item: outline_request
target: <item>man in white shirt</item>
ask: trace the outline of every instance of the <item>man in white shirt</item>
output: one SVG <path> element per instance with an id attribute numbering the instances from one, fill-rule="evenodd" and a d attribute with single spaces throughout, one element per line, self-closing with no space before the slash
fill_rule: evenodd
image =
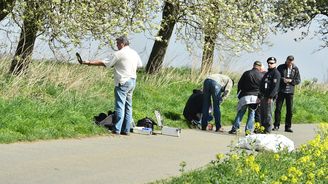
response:
<path id="1" fill-rule="evenodd" d="M 137 75 L 136 74 L 137 68 L 142 66 L 142 63 L 140 57 L 137 52 L 129 47 L 129 41 L 124 35 L 116 39 L 117 47 L 119 50 L 114 53 L 114 57 L 111 61 L 107 60 L 91 60 L 83 61 L 82 64 L 100 66 L 104 66 L 109 68 L 114 66 L 114 72 L 115 88 L 114 92 L 115 96 L 115 112 L 116 120 L 114 128 L 115 129 L 111 132 L 115 134 L 129 135 L 129 132 L 132 120 L 132 98 L 134 87 L 135 89 Z"/>
<path id="2" fill-rule="evenodd" d="M 220 105 L 225 98 L 227 98 L 231 91 L 233 84 L 233 82 L 228 76 L 220 74 L 211 74 L 204 80 L 203 85 L 203 93 L 204 93 L 203 97 L 202 118 L 201 122 L 202 126 L 202 130 L 206 130 L 206 126 L 207 128 L 210 115 L 209 117 L 209 109 L 212 103 L 213 103 L 213 113 L 216 126 L 215 132 L 222 132 L 224 131 L 221 125 L 221 116 Z M 212 97 L 212 102 L 211 100 Z"/>

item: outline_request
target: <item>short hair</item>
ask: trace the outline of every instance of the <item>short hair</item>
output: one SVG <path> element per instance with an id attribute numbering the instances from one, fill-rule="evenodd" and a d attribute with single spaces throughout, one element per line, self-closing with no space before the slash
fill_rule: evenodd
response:
<path id="1" fill-rule="evenodd" d="M 253 65 L 254 66 L 262 66 L 262 63 L 259 61 L 255 61 Z"/>
<path id="2" fill-rule="evenodd" d="M 123 43 L 125 45 L 129 45 L 129 41 L 127 37 L 125 36 L 121 36 L 117 38 L 116 37 L 116 41 L 120 43 Z"/>
<path id="3" fill-rule="evenodd" d="M 277 61 L 275 57 L 270 57 L 267 59 L 267 63 L 270 61 L 274 61 L 276 64 L 276 60 Z"/>
<path id="4" fill-rule="evenodd" d="M 288 56 L 286 60 L 291 61 L 295 60 L 293 59 L 295 58 L 291 55 L 289 56 Z"/>

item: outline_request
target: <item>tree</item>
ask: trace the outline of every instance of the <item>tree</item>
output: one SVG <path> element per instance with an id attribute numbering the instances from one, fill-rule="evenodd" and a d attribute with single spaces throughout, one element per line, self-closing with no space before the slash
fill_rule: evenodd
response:
<path id="1" fill-rule="evenodd" d="M 16 0 L 1 0 L 0 3 L 0 21 L 1 21 L 12 11 L 15 1 Z"/>
<path id="2" fill-rule="evenodd" d="M 253 0 L 255 1 L 247 0 L 238 0 L 234 1 L 220 0 L 222 1 L 214 0 L 206 0 L 203 5 L 202 9 L 196 9 L 199 18 L 198 22 L 200 23 L 202 32 L 203 52 L 201 70 L 202 73 L 208 73 L 212 67 L 215 48 L 220 51 L 226 51 L 234 53 L 238 53 L 241 51 L 248 51 L 250 52 L 258 49 L 265 41 L 265 39 L 270 30 L 268 22 L 272 14 L 269 9 L 272 5 L 270 1 Z"/>
<path id="3" fill-rule="evenodd" d="M 140 31 L 147 29 L 148 24 L 148 18 L 152 18 L 151 12 L 157 9 L 157 0 L 150 3 L 145 0 L 134 1 L 126 0 L 121 1 L 115 0 L 82 0 L 78 1 L 64 0 L 50 0 L 46 1 L 40 0 L 17 0 L 17 6 L 13 10 L 12 16 L 14 20 L 21 28 L 21 32 L 20 37 L 16 51 L 10 70 L 14 74 L 20 74 L 26 69 L 30 61 L 35 41 L 37 37 L 42 35 L 43 39 L 47 40 L 51 48 L 67 47 L 70 44 L 76 45 L 80 44 L 82 39 L 89 39 L 100 40 L 102 44 L 109 44 L 114 45 L 113 38 L 119 35 L 127 35 L 131 30 Z"/>
<path id="4" fill-rule="evenodd" d="M 214 54 L 214 49 L 224 50 L 232 52 L 248 51 L 252 51 L 258 48 L 264 41 L 269 31 L 269 27 L 267 22 L 272 14 L 269 8 L 272 4 L 271 0 L 266 1 L 258 0 L 198 0 L 169 0 L 175 7 L 168 10 L 162 20 L 162 25 L 166 25 L 170 21 L 169 17 L 174 18 L 170 25 L 171 31 L 175 25 L 178 39 L 185 41 L 187 48 L 197 45 L 202 45 L 203 49 L 202 64 L 201 71 L 206 72 L 212 67 Z M 169 35 L 167 27 L 162 26 L 157 36 L 159 38 L 166 38 L 155 42 L 152 53 L 146 66 L 151 66 L 146 68 L 148 73 L 153 73 L 160 70 L 169 39 L 167 36 Z M 161 50 L 157 56 L 154 50 Z M 157 44 L 155 49 L 155 44 L 162 41 L 163 45 Z M 164 1 L 167 5 L 168 0 Z"/>
<path id="5" fill-rule="evenodd" d="M 305 38 L 309 33 L 309 29 L 311 25 L 315 22 L 317 22 L 319 26 L 316 28 L 315 35 L 321 38 L 322 42 L 323 42 L 320 46 L 321 49 L 328 47 L 328 0 L 309 0 L 305 1 L 291 0 L 281 0 L 276 2 L 275 7 L 276 16 L 274 21 L 277 23 L 276 27 L 284 32 L 301 28 L 307 28 L 307 30 L 302 33 L 301 39 Z"/>
<path id="6" fill-rule="evenodd" d="M 175 2 L 165 1 L 164 4 L 162 16 L 162 19 L 159 32 L 158 33 L 158 38 L 154 43 L 149 59 L 146 66 L 146 72 L 150 74 L 157 73 L 158 71 L 162 66 L 167 48 L 174 29 L 174 27 L 177 21 L 178 12 L 179 10 L 178 6 Z"/>

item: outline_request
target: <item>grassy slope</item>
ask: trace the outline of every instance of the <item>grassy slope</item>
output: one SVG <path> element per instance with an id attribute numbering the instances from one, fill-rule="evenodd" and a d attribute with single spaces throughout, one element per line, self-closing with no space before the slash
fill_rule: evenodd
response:
<path id="1" fill-rule="evenodd" d="M 114 98 L 113 91 L 113 71 L 105 68 L 53 63 L 33 63 L 26 75 L 15 77 L 6 74 L 9 66 L 9 61 L 5 61 L 6 65 L 1 65 L 0 86 L 0 143 L 7 143 L 21 141 L 31 141 L 41 139 L 51 139 L 71 137 L 80 137 L 107 134 L 105 129 L 95 126 L 92 122 L 93 116 L 101 112 L 106 112 L 113 109 Z M 202 79 L 195 73 L 187 69 L 167 69 L 158 75 L 148 76 L 142 71 L 138 73 L 137 86 L 133 98 L 133 113 L 135 121 L 147 116 L 154 119 L 154 110 L 160 110 L 166 125 L 184 128 L 188 127 L 182 115 L 184 106 L 193 89 L 202 87 Z M 294 123 L 307 123 L 328 122 L 328 112 L 327 108 L 328 98 L 325 91 L 308 84 L 299 87 L 295 96 L 295 106 Z M 230 125 L 234 118 L 237 101 L 234 90 L 221 107 L 223 125 Z"/>

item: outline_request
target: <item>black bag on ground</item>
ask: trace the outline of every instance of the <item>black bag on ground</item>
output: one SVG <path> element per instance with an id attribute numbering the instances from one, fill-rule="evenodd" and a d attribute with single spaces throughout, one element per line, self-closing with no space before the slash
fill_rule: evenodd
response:
<path id="1" fill-rule="evenodd" d="M 155 121 L 153 119 L 146 117 L 145 118 L 138 120 L 136 126 L 139 127 L 143 127 L 150 128 L 154 129 L 154 125 L 157 125 Z"/>
<path id="2" fill-rule="evenodd" d="M 94 116 L 94 120 L 96 124 L 100 126 L 104 126 L 106 128 L 110 130 L 112 130 L 115 124 L 115 119 L 116 121 L 115 114 L 115 110 L 114 112 L 110 111 L 108 111 L 108 115 L 104 113 L 100 113 L 98 116 Z"/>

